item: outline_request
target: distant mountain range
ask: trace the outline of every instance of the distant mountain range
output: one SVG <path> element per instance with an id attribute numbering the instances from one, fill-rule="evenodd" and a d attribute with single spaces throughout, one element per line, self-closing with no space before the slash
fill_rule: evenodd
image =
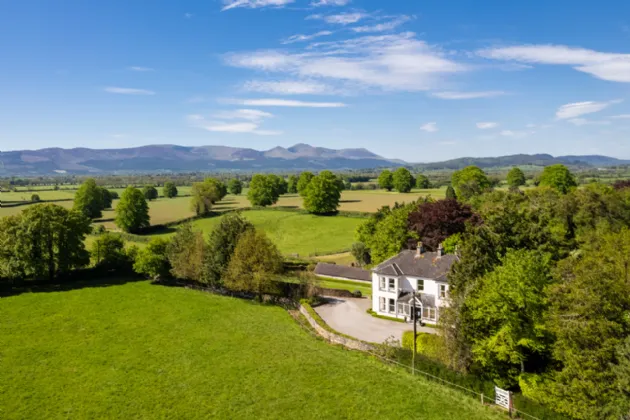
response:
<path id="1" fill-rule="evenodd" d="M 544 166 L 557 163 L 578 166 L 603 167 L 630 164 L 630 160 L 622 160 L 600 155 L 580 156 L 563 156 L 555 157 L 545 154 L 528 155 L 524 154 L 498 157 L 476 158 L 461 158 L 441 162 L 412 164 L 399 160 L 386 159 L 363 148 L 337 150 L 312 146 L 305 144 L 297 144 L 288 148 L 278 147 L 265 151 L 258 151 L 253 149 L 218 146 L 189 147 L 173 145 L 152 145 L 125 149 L 53 148 L 4 152 L 0 152 L 0 176 L 23 175 L 51 175 L 56 173 L 93 174 L 168 172 L 256 171 L 278 171 L 367 169 L 387 167 L 409 166 L 421 169 L 459 169 L 469 165 L 474 165 L 484 168 L 524 165 Z"/>
<path id="2" fill-rule="evenodd" d="M 255 171 L 288 170 L 359 169 L 398 166 L 405 163 L 386 159 L 362 148 L 336 150 L 312 146 L 305 144 L 297 144 L 288 148 L 278 147 L 265 151 L 258 151 L 253 149 L 218 146 L 189 147 L 173 145 L 153 145 L 122 149 L 99 149 L 77 148 L 71 149 L 51 148 L 36 150 L 0 152 L 0 176 L 15 175 L 47 175 L 57 173 L 95 173 L 163 172 L 218 171 L 238 170 Z"/>

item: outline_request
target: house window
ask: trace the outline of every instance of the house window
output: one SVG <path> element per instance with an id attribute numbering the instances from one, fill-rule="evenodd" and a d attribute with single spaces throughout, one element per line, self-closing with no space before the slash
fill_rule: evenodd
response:
<path id="1" fill-rule="evenodd" d="M 381 290 L 386 290 L 386 279 L 384 277 L 380 277 L 379 288 Z"/>
<path id="2" fill-rule="evenodd" d="M 417 282 L 417 291 L 424 291 L 424 280 L 420 279 L 418 279 Z"/>
<path id="3" fill-rule="evenodd" d="M 423 308 L 422 313 L 422 319 L 424 319 L 434 321 L 436 320 L 436 308 Z"/>
<path id="4" fill-rule="evenodd" d="M 398 313 L 406 316 L 410 316 L 410 305 L 403 302 L 398 302 Z"/>
<path id="5" fill-rule="evenodd" d="M 381 296 L 379 300 L 380 306 L 380 311 L 382 312 L 386 312 L 386 298 L 382 297 Z"/>
<path id="6" fill-rule="evenodd" d="M 395 283 L 395 279 L 393 278 L 389 278 L 388 281 L 388 290 L 390 291 L 394 291 L 396 290 Z"/>
<path id="7" fill-rule="evenodd" d="M 447 285 L 440 284 L 439 287 L 439 296 L 442 300 L 443 299 L 447 297 Z"/>
<path id="8" fill-rule="evenodd" d="M 391 313 L 395 313 L 395 300 L 393 299 L 389 299 L 389 312 Z"/>

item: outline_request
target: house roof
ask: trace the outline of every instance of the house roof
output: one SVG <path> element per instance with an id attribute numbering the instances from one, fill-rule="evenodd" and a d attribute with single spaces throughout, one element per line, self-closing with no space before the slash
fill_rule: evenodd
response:
<path id="1" fill-rule="evenodd" d="M 436 307 L 435 300 L 435 296 L 433 295 L 421 293 L 416 293 L 415 296 L 419 298 L 421 303 L 424 308 L 431 308 Z M 398 297 L 399 302 L 401 300 L 410 303 L 414 297 L 414 293 L 409 291 L 404 291 L 400 290 Z"/>
<path id="2" fill-rule="evenodd" d="M 419 254 L 413 250 L 404 250 L 395 256 L 387 260 L 374 268 L 374 272 L 381 275 L 389 275 L 396 276 L 405 275 L 430 279 L 441 281 L 447 281 L 447 276 L 453 263 L 458 259 L 455 255 L 449 254 L 439 256 L 438 252 L 426 252 Z"/>
<path id="3" fill-rule="evenodd" d="M 324 276 L 338 277 L 371 282 L 371 271 L 360 269 L 360 268 L 341 265 L 331 264 L 319 262 L 314 271 L 315 275 Z"/>

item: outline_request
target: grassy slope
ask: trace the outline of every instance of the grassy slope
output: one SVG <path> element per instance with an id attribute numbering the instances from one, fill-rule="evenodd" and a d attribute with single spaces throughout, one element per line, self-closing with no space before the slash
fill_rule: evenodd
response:
<path id="1" fill-rule="evenodd" d="M 162 287 L 142 282 L 104 288 L 90 288 L 68 292 L 28 294 L 4 299 L 0 305 L 0 419 L 33 418 L 149 418 L 153 419 L 258 418 L 356 418 L 491 419 L 504 417 L 480 405 L 477 401 L 440 386 L 389 368 L 360 354 L 333 347 L 308 335 L 281 308 L 260 306 L 247 302 L 188 290 Z"/>
<path id="2" fill-rule="evenodd" d="M 258 228 L 266 232 L 283 254 L 290 254 L 297 253 L 301 256 L 307 256 L 314 253 L 332 253 L 349 248 L 353 241 L 355 229 L 363 220 L 357 218 L 316 216 L 291 212 L 277 211 L 254 210 L 241 213 Z M 206 233 L 211 231 L 219 222 L 219 217 L 196 220 L 193 227 Z"/>

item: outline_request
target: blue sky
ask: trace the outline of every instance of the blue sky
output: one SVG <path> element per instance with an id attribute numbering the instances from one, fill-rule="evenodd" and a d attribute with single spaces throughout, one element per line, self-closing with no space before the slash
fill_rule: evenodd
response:
<path id="1" fill-rule="evenodd" d="M 119 1 L 95 2 L 68 0 L 62 2 L 22 0 L 0 3 L 0 147 L 1 151 L 50 147 L 118 148 L 149 144 L 224 145 L 265 149 L 302 142 L 330 148 L 364 147 L 384 156 L 420 162 L 467 156 L 493 156 L 518 153 L 603 154 L 630 159 L 630 1 L 436 1 L 290 0 Z"/>

